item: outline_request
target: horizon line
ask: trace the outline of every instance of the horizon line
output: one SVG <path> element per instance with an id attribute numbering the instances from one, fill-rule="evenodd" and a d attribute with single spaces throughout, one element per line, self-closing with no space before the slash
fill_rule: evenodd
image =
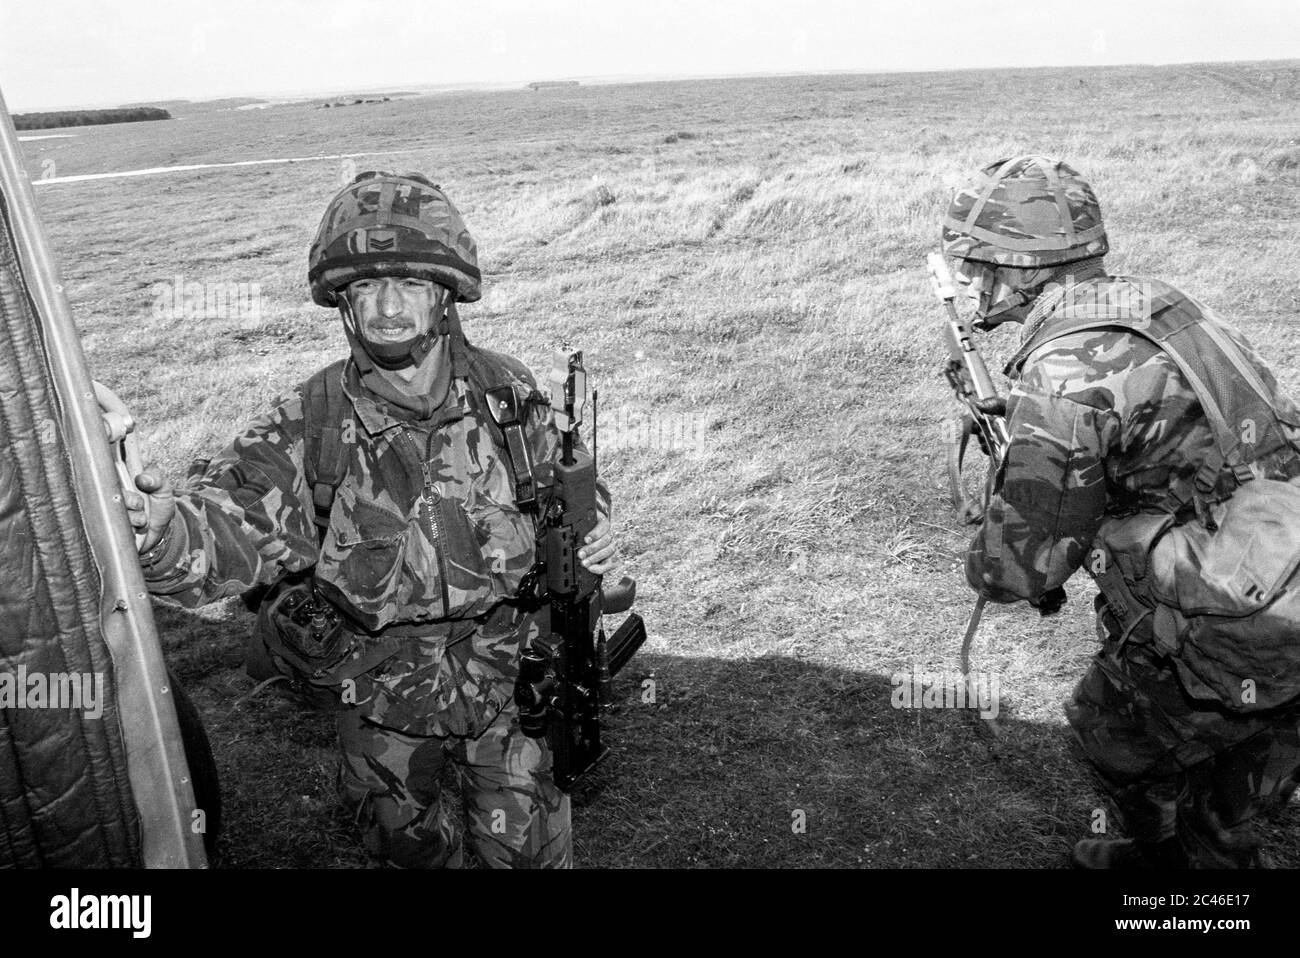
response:
<path id="1" fill-rule="evenodd" d="M 727 73 L 624 74 L 570 75 L 523 79 L 488 80 L 463 83 L 410 83 L 394 82 L 361 87 L 344 87 L 226 93 L 198 98 L 175 96 L 165 96 L 128 102 L 104 101 L 35 109 L 27 107 L 10 107 L 10 113 L 39 113 L 141 107 L 164 103 L 204 104 L 226 100 L 307 100 L 317 97 L 342 95 L 338 91 L 344 88 L 356 93 L 375 93 L 387 91 L 408 91 L 418 96 L 488 90 L 525 89 L 529 84 L 566 81 L 596 85 L 630 85 L 653 82 L 683 82 L 706 80 L 825 76 L 894 76 L 929 73 L 1008 72 L 1091 69 L 1102 70 L 1142 67 L 1156 69 L 1171 66 L 1274 64 L 1300 64 L 1300 58 L 1251 60 L 1198 60 L 1104 64 L 1091 63 L 1026 66 L 958 67 L 947 69 L 924 67 L 885 70 L 767 71 Z"/>

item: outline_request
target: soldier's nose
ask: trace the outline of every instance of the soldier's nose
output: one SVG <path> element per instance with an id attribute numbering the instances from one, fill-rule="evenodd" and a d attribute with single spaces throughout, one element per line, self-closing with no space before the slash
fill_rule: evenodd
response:
<path id="1" fill-rule="evenodd" d="M 397 315 L 402 309 L 402 302 L 396 284 L 386 281 L 380 287 L 378 301 L 378 307 L 382 315 L 389 317 Z"/>

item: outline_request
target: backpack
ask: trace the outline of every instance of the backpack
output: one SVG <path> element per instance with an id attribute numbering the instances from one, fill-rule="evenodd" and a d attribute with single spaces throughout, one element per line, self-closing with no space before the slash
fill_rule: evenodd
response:
<path id="1" fill-rule="evenodd" d="M 1185 690 L 1195 698 L 1241 712 L 1280 707 L 1300 697 L 1300 480 L 1300 453 L 1287 433 L 1300 428 L 1300 415 L 1287 399 L 1269 389 L 1252 363 L 1208 310 L 1172 288 L 1153 282 L 1149 317 L 1117 319 L 1094 308 L 1065 308 L 1016 355 L 1020 364 L 1043 343 L 1080 330 L 1118 328 L 1147 338 L 1175 363 L 1196 394 L 1216 441 L 1192 480 L 1176 484 L 1157 511 L 1105 518 L 1085 563 L 1122 631 L 1118 640 L 1147 639 L 1173 662 Z M 1256 478 L 1249 465 L 1265 455 L 1291 451 L 1290 481 Z"/>

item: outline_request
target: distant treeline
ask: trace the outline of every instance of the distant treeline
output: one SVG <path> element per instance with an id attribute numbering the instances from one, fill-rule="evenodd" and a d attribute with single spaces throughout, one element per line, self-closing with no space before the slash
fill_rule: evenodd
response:
<path id="1" fill-rule="evenodd" d="M 170 113 L 162 109 L 150 107 L 137 107 L 122 109 L 84 110 L 18 114 L 13 116 L 15 127 L 19 131 L 143 121 L 172 119 Z"/>

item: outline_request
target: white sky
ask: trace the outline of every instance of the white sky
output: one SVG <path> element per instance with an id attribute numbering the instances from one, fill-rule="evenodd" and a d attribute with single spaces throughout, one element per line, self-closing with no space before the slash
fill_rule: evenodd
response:
<path id="1" fill-rule="evenodd" d="M 170 99 L 305 92 L 333 92 L 434 84 L 521 83 L 540 79 L 631 76 L 687 76 L 759 73 L 941 69 L 1300 58 L 1300 0 L 869 0 L 461 0 L 433 3 L 426 0 L 204 0 L 0 0 L 0 87 L 12 111 Z"/>

